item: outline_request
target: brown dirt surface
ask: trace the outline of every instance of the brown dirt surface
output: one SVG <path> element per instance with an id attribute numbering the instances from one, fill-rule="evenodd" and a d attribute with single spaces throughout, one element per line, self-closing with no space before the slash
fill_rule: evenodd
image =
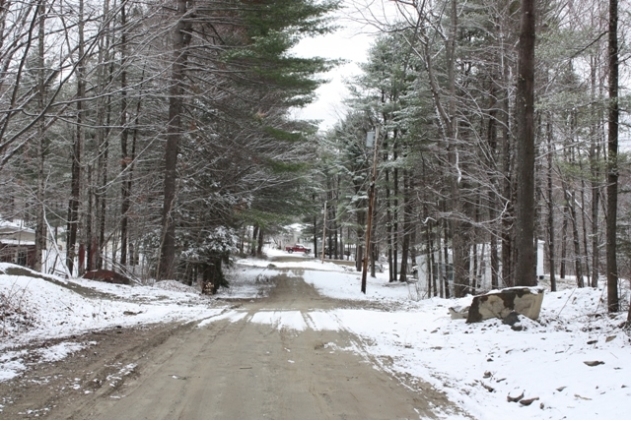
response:
<path id="1" fill-rule="evenodd" d="M 271 325 L 252 323 L 249 316 L 236 321 L 219 320 L 202 327 L 195 324 L 180 325 L 170 324 L 147 326 L 137 329 L 118 329 L 96 332 L 72 339 L 76 342 L 92 342 L 89 347 L 57 363 L 38 363 L 18 378 L 0 384 L 0 419 L 42 418 L 47 419 L 313 419 L 361 419 L 436 418 L 447 413 L 467 417 L 441 393 L 420 379 L 396 378 L 374 367 L 388 365 L 387 359 L 376 361 L 365 353 L 356 354 L 342 349 L 350 346 L 361 351 L 363 340 L 345 331 L 316 331 L 309 329 L 299 332 Z M 268 298 L 234 303 L 233 308 L 250 316 L 261 311 L 309 311 L 339 308 L 344 302 L 320 296 L 315 289 L 300 279 L 280 275 L 273 280 L 276 285 Z"/>

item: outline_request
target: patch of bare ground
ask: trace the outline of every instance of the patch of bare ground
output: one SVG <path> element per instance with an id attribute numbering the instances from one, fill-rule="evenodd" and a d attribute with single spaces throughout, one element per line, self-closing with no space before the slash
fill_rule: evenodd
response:
<path id="1" fill-rule="evenodd" d="M 74 407 L 77 403 L 100 395 L 113 393 L 130 377 L 137 375 L 136 368 L 142 365 L 147 350 L 159 346 L 170 337 L 191 329 L 192 325 L 164 324 L 154 324 L 131 329 L 118 328 L 30 344 L 12 351 L 24 350 L 30 351 L 64 342 L 72 342 L 86 344 L 85 348 L 58 362 L 31 361 L 26 356 L 27 371 L 13 379 L 0 383 L 1 408 L 0 419 L 41 418 L 64 418 L 67 414 L 66 409 Z"/>

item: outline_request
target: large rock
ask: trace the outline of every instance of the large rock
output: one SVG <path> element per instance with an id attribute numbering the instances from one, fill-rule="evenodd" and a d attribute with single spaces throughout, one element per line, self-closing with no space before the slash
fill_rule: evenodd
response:
<path id="1" fill-rule="evenodd" d="M 492 318 L 504 319 L 513 311 L 534 320 L 538 319 L 543 299 L 544 290 L 539 288 L 521 287 L 513 287 L 476 296 L 474 296 L 469 311 L 467 319 L 467 323 L 473 323 Z"/>

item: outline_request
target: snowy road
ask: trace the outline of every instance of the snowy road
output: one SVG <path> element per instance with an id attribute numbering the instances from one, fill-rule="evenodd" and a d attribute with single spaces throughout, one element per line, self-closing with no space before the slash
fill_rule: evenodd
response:
<path id="1" fill-rule="evenodd" d="M 568 279 L 558 292 L 547 291 L 539 321 L 520 320 L 521 331 L 493 319 L 474 325 L 449 317 L 448 307 L 468 305 L 471 299 L 421 298 L 415 285 L 387 281 L 385 277 L 369 278 L 367 295 L 360 292 L 361 275 L 338 264 L 268 249 L 268 259 L 240 259 L 229 274 L 231 287 L 211 299 L 176 281 L 163 281 L 154 285 L 123 286 L 78 279 L 49 279 L 15 266 L 0 263 L 0 299 L 8 303 L 0 341 L 0 419 L 67 418 L 373 418 L 586 419 L 629 419 L 630 336 L 621 329 L 627 314 L 607 315 L 604 284 L 597 288 L 578 288 Z M 521 395 L 530 405 L 508 399 Z"/>
<path id="2" fill-rule="evenodd" d="M 193 328 L 176 330 L 163 342 L 147 341 L 147 347 L 137 346 L 126 355 L 119 371 L 122 381 L 115 388 L 101 387 L 88 394 L 76 394 L 73 398 L 57 402 L 57 407 L 44 415 L 48 418 L 167 419 L 355 419 L 434 418 L 438 415 L 432 410 L 458 412 L 443 394 L 422 383 L 405 386 L 382 370 L 375 369 L 375 362 L 348 350 L 361 350 L 363 345 L 360 339 L 344 330 L 327 329 L 326 325 L 336 321 L 318 321 L 316 316 L 349 303 L 320 296 L 314 288 L 299 278 L 282 275 L 275 277 L 276 286 L 267 299 L 241 302 L 225 313 Z M 291 315 L 297 319 L 292 324 L 307 324 L 301 329 L 292 329 Z M 76 378 L 91 380 L 85 373 L 75 373 Z"/>

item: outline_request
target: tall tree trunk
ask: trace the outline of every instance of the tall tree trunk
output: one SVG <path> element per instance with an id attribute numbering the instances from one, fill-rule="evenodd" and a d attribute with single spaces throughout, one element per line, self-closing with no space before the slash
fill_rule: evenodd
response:
<path id="1" fill-rule="evenodd" d="M 264 239 L 263 229 L 261 227 L 259 230 L 258 236 L 257 255 L 258 257 L 262 256 L 263 241 Z"/>
<path id="2" fill-rule="evenodd" d="M 87 167 L 87 194 L 88 200 L 87 205 L 85 231 L 86 231 L 87 255 L 86 269 L 88 272 L 94 270 L 94 261 L 91 246 L 93 242 L 93 235 L 94 195 L 94 191 L 92 175 L 92 165 L 88 164 Z M 80 266 L 80 272 L 82 269 L 80 264 Z"/>
<path id="3" fill-rule="evenodd" d="M 78 47 L 78 57 L 79 63 L 77 67 L 77 75 L 76 130 L 73 149 L 71 176 L 71 195 L 68 207 L 67 249 L 66 264 L 70 275 L 73 274 L 79 219 L 80 184 L 81 170 L 81 154 L 84 134 L 83 123 L 84 114 L 83 105 L 85 94 L 85 69 L 84 56 L 85 52 L 84 45 L 84 0 L 79 0 Z"/>
<path id="4" fill-rule="evenodd" d="M 363 245 L 363 228 L 362 231 L 361 235 L 360 235 L 359 231 L 357 236 L 356 255 L 356 270 L 359 272 L 363 271 L 362 270 L 362 263 L 364 258 Z"/>
<path id="5" fill-rule="evenodd" d="M 376 278 L 376 265 L 378 258 L 378 253 L 377 244 L 375 236 L 378 227 L 377 224 L 376 214 L 377 212 L 377 202 L 376 191 L 373 199 L 372 222 L 370 248 L 370 270 L 372 278 Z"/>
<path id="6" fill-rule="evenodd" d="M 471 232 L 472 237 L 469 242 L 472 248 L 473 262 L 473 268 L 469 293 L 475 295 L 477 289 L 481 287 L 481 278 L 478 271 L 482 264 L 484 249 L 484 243 L 482 242 L 481 250 L 482 256 L 480 259 L 477 253 L 478 249 L 477 243 L 479 242 L 477 231 L 474 226 Z M 475 206 L 474 215 L 474 220 L 477 226 L 480 220 L 481 196 L 478 190 Z"/>
<path id="7" fill-rule="evenodd" d="M 513 124 L 511 104 L 512 91 L 511 87 L 513 71 L 507 58 L 511 54 L 508 50 L 513 47 L 508 47 L 508 42 L 502 41 L 500 45 L 502 58 L 500 68 L 503 87 L 501 101 L 501 106 L 502 148 L 502 176 L 503 182 L 502 191 L 505 202 L 500 204 L 500 208 L 506 208 L 502 213 L 501 243 L 502 279 L 502 286 L 507 287 L 513 285 L 515 268 L 514 249 L 515 199 L 516 195 L 515 188 L 515 160 L 513 130 Z M 505 15 L 503 19 L 511 19 Z M 511 23 L 511 29 L 516 31 Z"/>
<path id="8" fill-rule="evenodd" d="M 425 226 L 425 258 L 426 278 L 428 293 L 428 295 L 431 295 L 432 287 L 432 272 L 433 272 L 430 261 L 430 257 L 432 252 L 431 239 L 431 225 L 428 213 L 427 194 L 425 191 L 423 194 L 422 217 L 422 221 Z M 419 267 L 415 266 L 417 277 L 417 282 L 420 282 Z M 425 169 L 424 160 L 422 160 L 423 170 L 423 176 L 425 176 Z M 436 293 L 436 284 L 434 281 L 434 293 Z"/>
<path id="9" fill-rule="evenodd" d="M 333 254 L 333 235 L 334 231 L 331 227 L 332 223 L 332 214 L 333 206 L 326 206 L 326 220 L 327 222 L 325 232 L 326 230 L 327 236 L 328 258 L 332 260 Z M 327 192 L 327 202 L 332 202 L 332 192 L 330 186 Z"/>
<path id="10" fill-rule="evenodd" d="M 438 264 L 437 268 L 439 279 L 439 293 L 441 298 L 445 298 L 445 292 L 447 285 L 445 281 L 444 273 L 445 273 L 443 265 L 442 243 L 442 239 L 437 235 L 437 247 L 436 252 L 438 256 Z"/>
<path id="11" fill-rule="evenodd" d="M 333 216 L 332 217 L 334 237 L 334 257 L 336 260 L 340 258 L 340 245 L 339 243 L 341 239 L 340 234 L 340 230 L 337 221 L 337 207 L 339 203 L 340 177 L 338 175 L 335 181 L 335 198 L 334 205 L 332 211 Z"/>
<path id="12" fill-rule="evenodd" d="M 457 130 L 458 126 L 456 96 L 456 45 L 458 25 L 457 0 L 451 0 L 450 5 L 450 20 L 449 35 L 446 48 L 448 94 L 447 111 L 448 115 L 446 127 L 446 136 L 448 144 L 448 149 L 447 153 L 450 166 L 453 172 L 449 176 L 449 181 L 451 200 L 451 211 L 453 215 L 450 222 L 451 226 L 454 278 L 454 293 L 456 297 L 461 297 L 466 294 L 469 282 L 469 252 L 465 233 L 464 212 L 460 189 L 461 185 L 457 140 Z"/>
<path id="13" fill-rule="evenodd" d="M 402 258 L 400 276 L 400 281 L 403 282 L 407 281 L 408 265 L 410 242 L 410 237 L 412 229 L 411 212 L 412 201 L 410 197 L 411 193 L 409 172 L 407 170 L 403 170 L 403 181 L 404 185 L 403 190 L 403 229 Z"/>
<path id="14" fill-rule="evenodd" d="M 599 204 L 600 196 L 599 192 L 600 186 L 598 182 L 601 178 L 598 166 L 599 153 L 600 149 L 598 124 L 596 123 L 599 113 L 596 106 L 592 105 L 592 116 L 593 122 L 590 127 L 590 144 L 589 155 L 591 174 L 591 228 L 592 250 L 592 267 L 591 286 L 597 289 L 599 278 L 600 257 L 599 232 L 599 226 L 598 222 L 599 214 Z M 592 56 L 591 71 L 591 92 L 592 104 L 596 104 L 596 59 Z"/>
<path id="15" fill-rule="evenodd" d="M 97 102 L 98 109 L 97 113 L 98 161 L 98 166 L 100 174 L 99 181 L 97 208 L 99 232 L 98 241 L 98 268 L 102 269 L 105 262 L 106 232 L 107 201 L 108 179 L 109 145 L 109 133 L 111 125 L 111 95 L 107 95 L 104 99 L 100 98 Z M 101 44 L 99 53 L 100 83 L 104 86 L 110 86 L 112 82 L 114 70 L 110 57 L 111 35 L 109 19 L 108 18 L 105 37 Z M 104 1 L 104 16 L 109 16 L 109 0 Z M 116 247 L 112 247 L 112 263 L 115 262 Z"/>
<path id="16" fill-rule="evenodd" d="M 496 122 L 497 116 L 497 102 L 495 90 L 495 80 L 498 76 L 494 75 L 490 79 L 489 97 L 490 97 L 488 126 L 487 129 L 487 139 L 489 151 L 489 159 L 487 163 L 489 168 L 488 172 L 489 182 L 495 186 L 497 178 L 496 174 L 498 169 L 496 165 L 497 159 L 497 126 Z M 499 272 L 499 261 L 497 239 L 498 231 L 496 222 L 497 214 L 497 195 L 494 189 L 488 189 L 488 215 L 491 222 L 490 233 L 490 255 L 491 277 L 491 289 L 497 289 L 499 286 L 498 278 Z"/>
<path id="17" fill-rule="evenodd" d="M 389 282 L 393 282 L 395 280 L 394 275 L 393 248 L 393 239 L 392 218 L 391 203 L 390 180 L 390 171 L 387 167 L 385 171 L 386 203 L 386 232 L 387 240 L 389 275 Z M 388 162 L 388 143 L 387 145 L 388 134 L 386 133 L 384 137 L 384 153 L 383 162 Z"/>
<path id="18" fill-rule="evenodd" d="M 134 126 L 132 138 L 132 146 L 130 160 L 130 164 L 127 168 L 127 179 L 125 182 L 127 185 L 126 191 L 127 195 L 127 201 L 130 202 L 130 200 L 133 184 L 133 178 L 135 165 L 138 131 L 141 108 L 142 100 L 142 88 L 144 81 L 144 68 L 141 76 L 140 87 L 140 93 L 137 100 L 134 121 Z M 129 256 L 128 260 L 130 265 L 137 265 L 137 260 L 135 256 L 133 244 L 129 244 Z M 126 209 L 129 210 L 131 204 L 128 204 Z M 127 240 L 129 243 L 129 232 L 128 230 Z M 128 215 L 126 214 L 123 216 L 128 220 Z"/>
<path id="19" fill-rule="evenodd" d="M 566 182 L 562 180 L 562 187 L 564 191 L 564 197 L 569 211 L 570 221 L 572 224 L 572 228 L 574 251 L 575 274 L 577 282 L 577 286 L 581 288 L 584 287 L 584 281 L 582 276 L 580 250 L 580 243 L 577 224 L 574 200 L 574 195 L 570 192 Z"/>
<path id="20" fill-rule="evenodd" d="M 39 272 L 43 270 L 42 258 L 46 245 L 45 203 L 45 176 L 46 146 L 47 142 L 45 137 L 46 125 L 45 119 L 43 117 L 38 124 L 38 168 L 37 205 L 36 227 L 35 234 L 35 252 L 34 269 Z M 43 112 L 45 108 L 46 96 L 46 92 L 45 77 L 46 79 L 44 50 L 45 38 L 46 0 L 41 0 L 38 9 L 39 14 L 38 31 L 38 68 L 38 108 L 39 112 Z"/>
<path id="21" fill-rule="evenodd" d="M 358 210 L 356 213 L 356 222 L 357 226 L 356 233 L 356 271 L 361 272 L 363 268 L 364 250 L 365 239 L 366 215 L 367 213 L 365 209 L 367 208 L 366 203 L 359 201 L 358 206 Z"/>
<path id="22" fill-rule="evenodd" d="M 440 276 L 442 259 L 440 259 L 441 253 L 440 246 L 440 242 L 438 239 L 438 248 L 439 260 L 438 267 L 435 266 L 433 239 L 432 237 L 433 231 L 433 225 L 432 220 L 429 216 L 428 200 L 428 189 L 423 189 L 422 204 L 422 213 L 423 223 L 425 226 L 425 234 L 426 254 L 425 258 L 426 270 L 426 277 L 428 285 L 428 295 L 433 290 L 434 296 L 438 295 L 438 284 L 440 289 L 440 297 L 443 298 L 443 282 Z M 423 184 L 426 185 L 426 163 L 424 157 L 421 156 Z M 416 267 L 417 279 L 420 279 L 420 269 L 418 265 Z"/>
<path id="23" fill-rule="evenodd" d="M 551 113 L 547 113 L 547 120 L 546 128 L 547 136 L 547 145 L 548 149 L 547 158 L 547 180 L 548 202 L 548 218 L 547 222 L 548 226 L 548 253 L 549 267 L 551 291 L 556 291 L 557 287 L 555 273 L 555 238 L 554 215 L 553 181 L 552 179 L 553 167 L 553 157 L 554 149 L 552 143 L 552 132 Z"/>
<path id="24" fill-rule="evenodd" d="M 534 175 L 535 159 L 534 124 L 534 58 L 535 36 L 535 0 L 522 0 L 521 7 L 521 29 L 518 47 L 518 75 L 516 99 L 516 115 L 518 130 L 518 138 L 517 177 L 518 183 L 516 213 L 516 246 L 518 250 L 515 275 L 515 285 L 524 286 L 532 286 L 537 285 L 534 242 Z"/>
<path id="25" fill-rule="evenodd" d="M 499 276 L 499 260 L 497 238 L 497 230 L 492 230 L 490 237 L 490 255 L 491 277 L 491 289 L 495 289 L 499 288 L 499 284 L 498 280 Z M 495 206 L 495 203 L 492 205 Z"/>
<path id="26" fill-rule="evenodd" d="M 122 266 L 127 266 L 128 227 L 128 213 L 130 206 L 130 194 L 127 170 L 128 166 L 131 162 L 128 152 L 127 102 L 127 73 L 126 69 L 127 55 L 126 24 L 126 3 L 122 3 L 120 8 L 121 20 L 121 38 L 120 42 L 121 58 L 121 69 L 120 73 L 121 93 L 121 97 L 120 124 L 122 129 L 120 134 L 121 154 L 121 172 L 123 180 L 121 190 L 121 221 L 120 225 L 121 235 L 121 251 L 120 262 Z"/>
<path id="27" fill-rule="evenodd" d="M 443 280 L 444 284 L 444 290 L 445 294 L 444 298 L 449 299 L 451 295 L 449 285 L 449 281 L 450 273 L 453 277 L 453 263 L 450 270 L 449 255 L 448 251 L 449 229 L 449 225 L 446 219 L 443 219 L 443 226 L 444 236 L 443 247 L 444 269 L 444 276 Z M 451 261 L 453 262 L 453 257 Z"/>
<path id="28" fill-rule="evenodd" d="M 314 233 L 313 246 L 314 252 L 314 256 L 318 256 L 317 237 L 317 231 L 318 233 L 317 226 L 317 216 L 314 216 L 313 219 Z"/>
<path id="29" fill-rule="evenodd" d="M 98 196 L 99 198 L 99 212 L 98 210 L 99 219 L 98 223 L 99 227 L 99 236 L 98 247 L 99 251 L 98 256 L 98 267 L 103 269 L 105 253 L 101 251 L 106 247 L 107 240 L 105 235 L 106 229 L 107 203 L 108 168 L 109 144 L 107 129 L 103 131 L 101 146 L 99 148 L 100 152 L 99 156 L 101 157 L 99 164 L 100 168 L 100 184 Z M 116 249 L 114 246 L 112 250 L 113 251 L 112 264 L 115 260 Z M 110 127 L 110 122 L 108 117 L 106 124 L 106 126 Z M 107 112 L 109 115 L 109 104 L 105 106 Z M 109 103 L 109 97 L 107 101 Z"/>
<path id="30" fill-rule="evenodd" d="M 618 281 L 616 231 L 617 226 L 618 184 L 618 135 L 619 115 L 618 92 L 618 72 L 619 60 L 617 28 L 618 24 L 618 0 L 609 0 L 609 7 L 609 100 L 608 147 L 607 168 L 608 172 L 607 181 L 607 202 L 606 243 L 607 283 L 607 300 L 609 312 L 619 312 Z"/>
<path id="31" fill-rule="evenodd" d="M 513 237 L 514 209 L 513 198 L 514 196 L 512 175 L 513 163 L 512 165 L 511 141 L 507 124 L 509 123 L 508 112 L 508 100 L 505 100 L 505 106 L 506 120 L 504 121 L 503 140 L 503 160 L 502 171 L 504 176 L 503 195 L 506 199 L 506 209 L 502 214 L 501 252 L 502 256 L 502 282 L 504 287 L 512 286 L 512 282 L 514 269 L 513 260 Z"/>
<path id="32" fill-rule="evenodd" d="M 177 24 L 173 33 L 173 47 L 174 53 L 171 71 L 169 94 L 169 118 L 167 126 L 167 139 L 165 152 L 164 199 L 162 213 L 162 239 L 160 261 L 158 271 L 158 279 L 173 279 L 174 272 L 176 248 L 175 239 L 175 210 L 177 182 L 177 157 L 183 129 L 182 117 L 184 102 L 183 96 L 185 92 L 184 83 L 187 64 L 187 48 L 191 40 L 191 30 L 192 24 L 187 14 L 187 0 L 177 0 Z"/>
<path id="33" fill-rule="evenodd" d="M 317 237 L 318 230 L 317 227 L 317 215 L 314 215 L 313 218 L 313 232 L 314 230 L 313 244 L 314 256 L 318 257 Z M 312 197 L 314 204 L 316 201 L 316 195 L 314 194 L 313 193 Z"/>
<path id="34" fill-rule="evenodd" d="M 428 222 L 428 236 L 429 242 L 428 246 L 429 248 L 428 259 L 426 263 L 427 269 L 429 271 L 432 273 L 432 279 L 434 296 L 438 296 L 438 289 L 440 284 L 440 296 L 443 297 L 443 286 L 439 279 L 437 267 L 435 260 L 435 252 L 433 238 L 433 223 L 430 219 Z M 417 274 L 418 272 L 418 265 L 417 267 Z"/>
<path id="35" fill-rule="evenodd" d="M 399 199 L 398 201 L 399 190 L 398 186 L 399 180 L 398 168 L 395 166 L 393 170 L 393 198 L 392 227 L 393 273 L 393 281 L 397 279 L 398 267 L 399 263 L 398 262 L 399 252 L 398 248 L 399 232 L 399 226 L 398 222 L 399 214 Z M 398 144 L 397 133 L 395 130 L 395 135 L 393 141 L 393 161 L 396 162 L 398 158 Z"/>
<path id="36" fill-rule="evenodd" d="M 562 233 L 561 232 L 562 240 L 561 244 L 560 269 L 560 279 L 564 280 L 566 276 L 567 258 L 567 248 L 568 228 L 569 210 L 567 202 L 564 200 L 563 212 Z"/>
<path id="37" fill-rule="evenodd" d="M 371 271 L 370 275 L 372 278 L 376 278 L 376 269 L 378 258 L 378 254 L 379 252 L 376 241 L 373 234 L 371 238 L 371 242 L 370 246 L 371 248 L 370 257 Z M 376 223 L 374 221 L 373 224 L 373 233 L 376 227 Z M 375 213 L 377 209 L 375 209 L 373 213 Z"/>
<path id="38" fill-rule="evenodd" d="M 587 285 L 591 285 L 590 276 L 591 276 L 590 269 L 589 257 L 588 248 L 587 219 L 586 213 L 585 190 L 585 180 L 581 178 L 581 208 L 582 232 L 584 255 L 582 256 L 582 260 L 584 263 L 585 270 L 584 272 L 587 279 Z M 582 173 L 583 170 L 582 159 L 579 159 L 579 166 Z"/>
<path id="39" fill-rule="evenodd" d="M 258 234 L 260 229 L 258 225 L 253 226 L 253 234 L 250 243 L 251 244 L 250 249 L 250 255 L 254 257 L 255 255 L 256 257 L 256 243 L 258 238 Z"/>
<path id="40" fill-rule="evenodd" d="M 566 191 L 571 196 L 570 205 L 570 210 L 572 219 L 573 237 L 575 253 L 574 257 L 575 261 L 575 269 L 577 284 L 578 287 L 583 288 L 585 284 L 584 276 L 587 276 L 589 282 L 589 266 L 587 262 L 588 249 L 587 244 L 584 191 L 585 187 L 584 179 L 581 177 L 581 205 L 578 205 L 576 189 Z M 579 172 L 583 173 L 583 167 L 580 150 L 574 138 L 576 133 L 577 119 L 577 113 L 575 109 L 570 112 L 570 137 L 571 147 L 569 152 L 570 156 L 570 164 L 574 167 L 578 161 Z M 581 244 L 578 223 L 579 225 L 578 214 L 575 207 L 580 206 L 582 221 L 584 254 L 580 250 Z"/>

